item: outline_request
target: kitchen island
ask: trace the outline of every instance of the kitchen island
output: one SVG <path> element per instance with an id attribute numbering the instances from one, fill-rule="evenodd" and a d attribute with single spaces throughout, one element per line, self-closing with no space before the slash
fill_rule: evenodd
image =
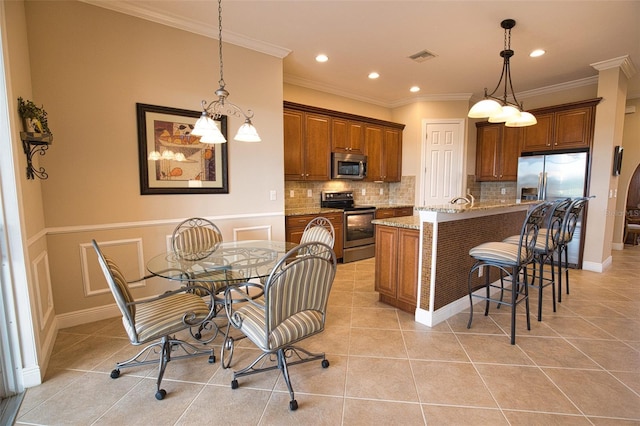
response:
<path id="1" fill-rule="evenodd" d="M 537 202 L 479 202 L 472 204 L 463 204 L 415 207 L 418 216 L 375 220 L 377 236 L 381 235 L 381 241 L 376 240 L 376 290 L 381 294 L 379 300 L 415 314 L 416 321 L 429 326 L 433 326 L 468 307 L 468 273 L 475 260 L 468 253 L 471 248 L 488 241 L 500 241 L 508 236 L 519 234 L 528 209 Z M 400 238 L 400 232 L 413 231 L 414 239 Z M 472 279 L 480 284 L 480 277 L 476 276 Z M 398 236 L 393 239 L 394 231 Z M 496 276 L 490 279 L 498 279 L 497 272 Z M 408 288 L 413 281 L 413 288 Z"/>

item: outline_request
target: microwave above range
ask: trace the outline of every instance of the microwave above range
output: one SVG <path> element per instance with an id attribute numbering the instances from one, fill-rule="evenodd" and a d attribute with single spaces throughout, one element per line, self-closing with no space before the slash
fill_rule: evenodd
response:
<path id="1" fill-rule="evenodd" d="M 361 180 L 366 177 L 367 167 L 367 156 L 358 154 L 336 153 L 332 153 L 332 179 L 342 179 Z"/>

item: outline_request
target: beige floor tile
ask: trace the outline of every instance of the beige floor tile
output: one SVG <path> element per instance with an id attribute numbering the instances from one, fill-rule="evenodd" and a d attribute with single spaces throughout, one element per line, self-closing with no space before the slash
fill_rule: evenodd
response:
<path id="1" fill-rule="evenodd" d="M 331 291 L 328 302 L 328 307 L 351 307 L 353 303 L 353 292 L 343 291 Z"/>
<path id="2" fill-rule="evenodd" d="M 573 317 L 566 317 L 564 318 L 550 318 L 544 321 L 545 323 L 560 335 L 564 337 L 571 338 L 600 339 L 613 339 L 612 335 L 595 326 L 583 318 Z"/>
<path id="3" fill-rule="evenodd" d="M 290 398 L 288 393 L 274 392 L 268 402 L 262 418 L 259 423 L 261 425 L 290 425 L 294 426 L 307 425 L 339 425 L 342 417 L 343 403 L 343 398 L 318 395 L 300 394 L 296 394 L 295 398 L 298 403 L 299 409 L 295 411 L 289 411 L 289 404 Z"/>
<path id="4" fill-rule="evenodd" d="M 503 410 L 504 414 L 509 421 L 511 425 L 546 425 L 569 426 L 587 426 L 591 424 L 589 420 L 585 416 L 579 415 L 569 415 L 545 413 L 521 411 L 515 411 Z"/>
<path id="5" fill-rule="evenodd" d="M 309 351 L 314 352 L 322 352 L 343 355 L 348 355 L 349 349 L 349 342 L 351 331 L 351 327 L 337 326 L 325 327 L 325 331 L 306 339 L 298 344 L 300 346 Z"/>
<path id="6" fill-rule="evenodd" d="M 342 423 L 344 426 L 357 425 L 393 425 L 397 424 L 408 425 L 424 425 L 425 423 L 423 414 L 420 405 L 416 403 L 395 402 L 374 400 L 346 398 L 344 408 L 344 418 Z"/>
<path id="7" fill-rule="evenodd" d="M 93 424 L 98 425 L 108 425 L 125 424 L 129 426 L 140 425 L 174 425 L 194 399 L 203 389 L 205 385 L 171 381 L 162 381 L 162 388 L 166 390 L 167 394 L 163 400 L 159 401 L 155 399 L 156 387 L 156 381 L 152 379 L 145 379 L 138 383 L 133 389 L 117 402 Z"/>
<path id="8" fill-rule="evenodd" d="M 619 371 L 636 372 L 640 371 L 640 352 L 619 341 L 592 340 L 580 339 L 569 339 L 570 342 L 605 369 Z"/>
<path id="9" fill-rule="evenodd" d="M 408 360 L 361 357 L 350 357 L 348 363 L 346 386 L 346 397 L 377 399 L 400 401 L 419 402 L 413 378 L 411 367 Z"/>
<path id="10" fill-rule="evenodd" d="M 456 337 L 451 333 L 439 333 L 433 332 L 429 333 L 409 331 L 402 331 L 407 349 L 409 359 L 429 360 L 456 361 L 468 362 L 470 361 L 463 348 Z"/>
<path id="11" fill-rule="evenodd" d="M 582 412 L 588 416 L 596 416 L 617 417 L 631 420 L 640 421 L 640 396 L 626 387 L 608 373 L 603 371 L 580 370 L 554 369 L 544 368 L 545 372 L 553 381 Z"/>
<path id="12" fill-rule="evenodd" d="M 96 420 L 113 405 L 127 394 L 140 382 L 142 378 L 122 376 L 116 380 L 111 379 L 108 375 L 97 373 L 87 373 L 85 376 L 74 382 L 72 386 L 68 386 L 38 406 L 18 418 L 19 421 L 36 424 L 51 425 L 67 424 L 78 425 L 88 425 Z M 149 401 L 155 401 L 155 391 L 148 395 Z"/>
<path id="13" fill-rule="evenodd" d="M 588 357 L 565 340 L 561 338 L 529 337 L 522 336 L 518 338 L 517 345 L 533 360 L 536 365 L 541 366 L 592 369 L 602 369 Z"/>
<path id="14" fill-rule="evenodd" d="M 631 341 L 640 342 L 640 319 L 633 319 L 616 317 L 611 319 L 607 317 L 603 318 L 597 317 L 599 318 L 585 318 L 593 325 L 605 331 L 616 338 L 625 341 Z"/>
<path id="15" fill-rule="evenodd" d="M 289 375 L 294 393 L 309 393 L 344 397 L 345 391 L 345 384 L 348 358 L 345 356 L 331 355 L 327 354 L 326 357 L 330 364 L 328 368 L 323 368 L 320 360 L 289 366 Z M 276 385 L 274 389 L 283 392 L 288 392 L 288 391 L 283 375 L 279 375 Z"/>
<path id="16" fill-rule="evenodd" d="M 352 311 L 352 327 L 356 327 L 382 329 L 388 329 L 399 330 L 400 328 L 395 309 L 359 308 L 354 307 Z"/>
<path id="17" fill-rule="evenodd" d="M 84 377 L 86 373 L 79 371 L 61 369 L 57 370 L 48 369 L 47 373 L 41 385 L 33 387 L 27 389 L 19 411 L 23 414 L 28 412 L 48 399 L 53 397 L 58 393 L 62 391 L 68 386 L 72 386 L 74 382 Z"/>
<path id="18" fill-rule="evenodd" d="M 496 402 L 471 363 L 424 361 L 413 360 L 411 363 L 419 396 L 422 403 L 465 406 L 470 407 L 476 407 L 497 408 Z"/>
<path id="19" fill-rule="evenodd" d="M 496 409 L 475 408 L 451 406 L 446 406 L 423 404 L 423 409 L 428 425 L 435 425 L 454 426 L 463 425 L 492 426 L 506 425 L 509 424 L 500 410 Z"/>
<path id="20" fill-rule="evenodd" d="M 504 335 L 503 331 L 490 316 L 483 316 L 484 310 L 476 309 L 474 312 L 473 320 L 470 328 L 467 328 L 469 317 L 469 312 L 464 312 L 457 314 L 446 320 L 451 329 L 456 333 L 488 334 L 493 334 Z"/>
<path id="21" fill-rule="evenodd" d="M 538 367 L 481 364 L 476 366 L 480 375 L 490 390 L 500 407 L 504 409 L 538 411 L 562 414 L 579 414 L 578 410 L 574 405 L 547 377 Z"/>
<path id="22" fill-rule="evenodd" d="M 489 363 L 504 364 L 527 365 L 533 364 L 529 357 L 523 352 L 518 345 L 511 345 L 509 338 L 505 336 L 461 334 L 457 336 L 464 349 L 472 361 L 476 363 Z M 516 344 L 520 341 L 516 339 Z"/>
<path id="23" fill-rule="evenodd" d="M 384 330 L 365 328 L 353 328 L 351 334 L 349 346 L 349 355 L 401 358 L 407 358 L 407 352 L 405 348 L 401 330 Z"/>
<path id="24" fill-rule="evenodd" d="M 112 355 L 124 348 L 131 345 L 129 341 L 125 339 L 100 336 L 95 336 L 81 341 L 66 350 L 62 350 L 52 355 L 49 364 L 49 368 L 57 369 L 64 368 L 70 368 L 84 370 L 90 370 Z"/>
<path id="25" fill-rule="evenodd" d="M 232 390 L 229 386 L 206 385 L 190 405 L 181 415 L 175 426 L 185 426 L 211 424 L 240 425 L 258 425 L 271 394 L 270 391 L 253 389 L 240 387 Z"/>
<path id="26" fill-rule="evenodd" d="M 614 376 L 628 387 L 640 395 L 640 370 L 635 372 L 610 372 Z"/>
<path id="27" fill-rule="evenodd" d="M 230 387 L 234 371 L 238 371 L 252 363 L 262 352 L 256 349 L 240 348 L 236 348 L 232 360 L 231 368 L 219 368 L 208 383 L 212 384 Z M 280 374 L 280 370 L 274 370 L 265 372 L 258 374 L 241 377 L 238 378 L 239 387 L 245 387 L 266 390 L 272 390 Z M 267 356 L 264 360 L 259 363 L 255 367 L 276 365 L 276 363 Z"/>

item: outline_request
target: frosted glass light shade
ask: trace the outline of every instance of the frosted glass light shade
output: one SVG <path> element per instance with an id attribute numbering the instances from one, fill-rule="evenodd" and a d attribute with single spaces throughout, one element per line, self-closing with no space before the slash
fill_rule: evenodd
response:
<path id="1" fill-rule="evenodd" d="M 505 126 L 510 127 L 524 127 L 533 125 L 537 124 L 537 120 L 534 115 L 528 112 L 521 112 L 521 113 L 519 118 L 511 119 L 506 121 Z"/>
<path id="2" fill-rule="evenodd" d="M 488 121 L 492 123 L 498 123 L 505 122 L 510 120 L 514 120 L 520 117 L 520 112 L 518 108 L 508 105 L 504 105 L 506 106 L 502 106 L 501 111 L 497 113 L 490 116 Z"/>
<path id="3" fill-rule="evenodd" d="M 149 153 L 148 160 L 156 161 L 160 159 L 161 157 L 160 153 L 157 151 L 153 151 Z"/>
<path id="4" fill-rule="evenodd" d="M 192 135 L 201 137 L 200 140 L 201 143 L 209 143 L 213 144 L 226 143 L 226 139 L 221 132 L 216 122 L 203 112 L 202 116 L 197 121 L 192 132 Z"/>
<path id="5" fill-rule="evenodd" d="M 246 120 L 244 124 L 239 128 L 234 140 L 244 142 L 261 142 L 261 139 L 257 132 L 256 128 L 252 124 L 250 120 Z"/>
<path id="6" fill-rule="evenodd" d="M 469 110 L 468 117 L 471 118 L 485 118 L 489 117 L 502 109 L 501 105 L 497 101 L 490 99 L 484 99 L 471 106 L 473 107 Z"/>

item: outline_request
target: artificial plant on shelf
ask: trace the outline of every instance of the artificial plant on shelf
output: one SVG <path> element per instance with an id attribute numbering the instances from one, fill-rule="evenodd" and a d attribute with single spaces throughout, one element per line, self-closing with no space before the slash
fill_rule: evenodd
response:
<path id="1" fill-rule="evenodd" d="M 39 107 L 30 100 L 25 101 L 22 97 L 18 97 L 18 110 L 23 120 L 25 131 L 37 133 L 52 134 L 48 126 L 47 117 L 47 113 L 42 105 Z"/>

